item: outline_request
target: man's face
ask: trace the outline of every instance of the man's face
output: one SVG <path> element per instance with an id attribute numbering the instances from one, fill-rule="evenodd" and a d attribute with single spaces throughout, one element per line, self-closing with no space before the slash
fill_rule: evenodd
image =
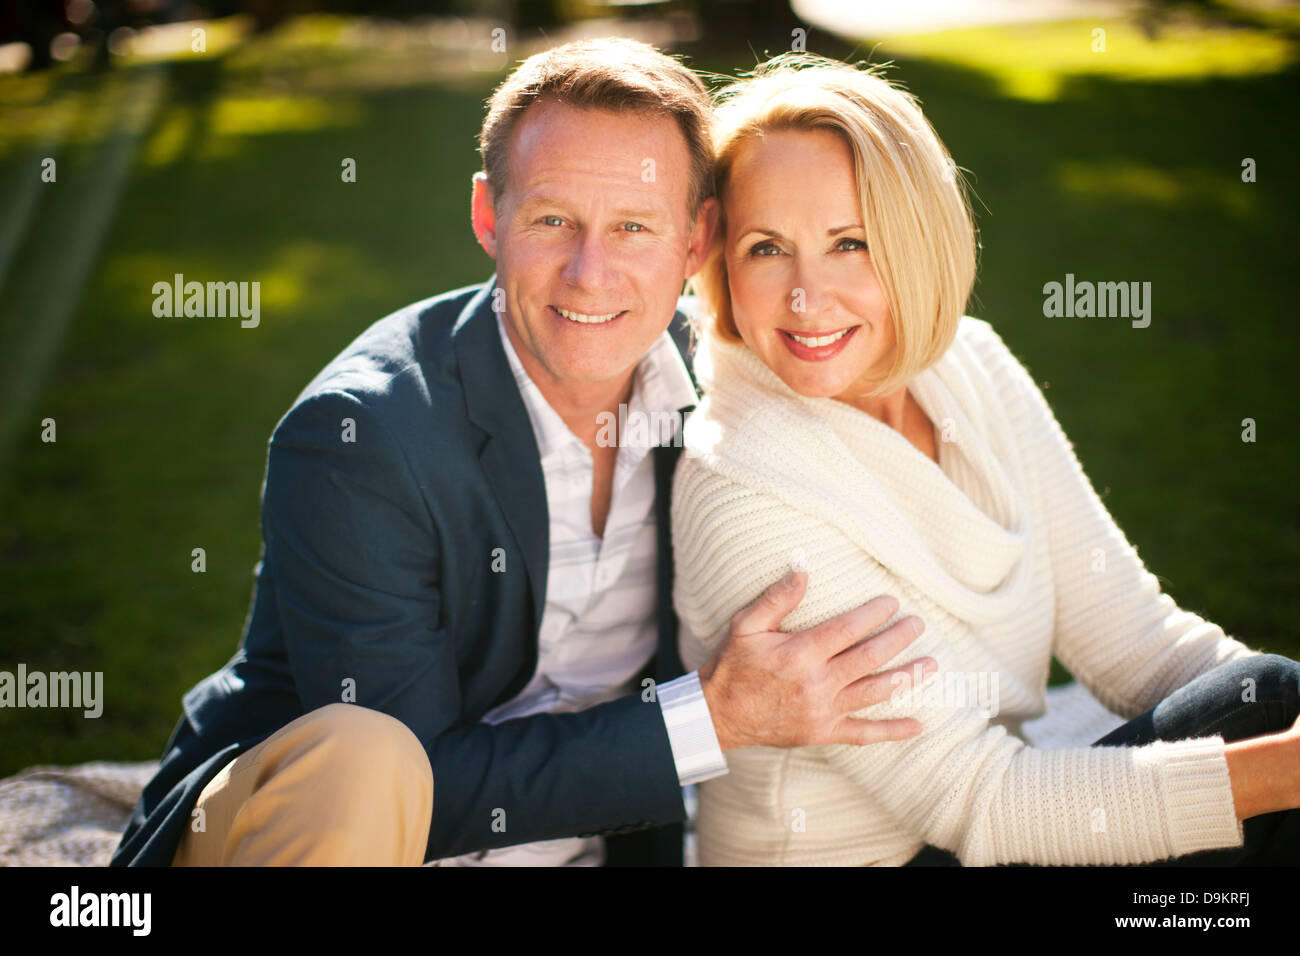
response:
<path id="1" fill-rule="evenodd" d="M 584 383 L 621 383 L 670 323 L 683 282 L 702 264 L 711 235 L 716 203 L 710 199 L 693 222 L 688 218 L 689 156 L 686 141 L 672 117 L 580 109 L 545 99 L 529 108 L 512 133 L 505 193 L 494 202 L 483 177 L 475 180 L 473 221 L 480 244 L 497 260 L 498 286 L 505 291 L 505 320 L 523 365 L 544 392 Z"/>

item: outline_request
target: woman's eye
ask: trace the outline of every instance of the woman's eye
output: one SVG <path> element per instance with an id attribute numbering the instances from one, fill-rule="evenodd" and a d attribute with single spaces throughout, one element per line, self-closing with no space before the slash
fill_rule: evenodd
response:
<path id="1" fill-rule="evenodd" d="M 838 244 L 838 248 L 842 251 L 853 251 L 864 250 L 868 248 L 866 243 L 862 240 L 853 238 L 844 238 Z"/>
<path id="2" fill-rule="evenodd" d="M 755 257 L 767 257 L 781 254 L 780 251 L 776 245 L 769 241 L 764 241 L 756 244 L 749 249 L 749 255 Z"/>

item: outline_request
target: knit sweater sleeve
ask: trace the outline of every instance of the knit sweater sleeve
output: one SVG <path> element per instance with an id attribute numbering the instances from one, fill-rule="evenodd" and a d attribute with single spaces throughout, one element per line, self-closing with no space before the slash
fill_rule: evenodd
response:
<path id="1" fill-rule="evenodd" d="M 1180 609 L 1146 568 L 1091 486 L 1072 447 L 1038 387 L 990 326 L 981 322 L 973 340 L 984 365 L 995 377 L 1044 500 L 1039 520 L 1047 520 L 1056 609 L 1054 653 L 1066 668 L 1113 712 L 1129 719 L 1148 710 L 1177 689 L 1220 664 L 1258 653 L 1192 612 Z"/>
<path id="2" fill-rule="evenodd" d="M 1242 845 L 1242 830 L 1235 816 L 1221 737 L 1120 748 L 1033 749 L 991 721 L 974 700 L 945 700 L 926 691 L 981 657 L 972 632 L 963 625 L 931 623 L 897 663 L 927 655 L 938 660 L 940 671 L 919 688 L 856 713 L 870 720 L 914 716 L 924 728 L 918 737 L 860 747 L 841 745 L 812 749 L 874 798 L 870 804 L 885 809 L 880 818 L 860 821 L 863 829 L 904 827 L 924 841 L 955 852 L 964 864 L 1139 864 L 1206 849 Z M 674 488 L 675 603 L 682 622 L 682 656 L 690 668 L 713 652 L 730 618 L 787 570 L 795 548 L 809 568 L 809 586 L 803 601 L 781 626 L 789 633 L 811 627 L 885 592 L 901 598 L 898 617 L 933 612 L 907 597 L 891 574 L 837 529 L 690 459 L 680 465 Z M 726 820 L 718 825 L 744 826 L 744 821 Z"/>

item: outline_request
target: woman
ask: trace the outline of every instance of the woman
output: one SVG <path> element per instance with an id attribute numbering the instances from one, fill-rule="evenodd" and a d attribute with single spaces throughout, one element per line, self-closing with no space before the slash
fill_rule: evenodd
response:
<path id="1" fill-rule="evenodd" d="M 674 482 L 673 529 L 682 659 L 689 669 L 706 665 L 736 613 L 795 564 L 808 572 L 806 597 L 783 628 L 803 630 L 880 594 L 892 594 L 923 629 L 912 650 L 937 660 L 939 673 L 857 716 L 879 719 L 916 717 L 921 736 L 866 747 L 746 748 L 728 752 L 729 774 L 701 785 L 698 825 L 702 864 L 904 864 L 939 847 L 966 864 L 1135 864 L 1196 854 L 1195 861 L 1296 859 L 1300 764 L 1295 661 L 1256 653 L 1166 597 L 1101 505 L 1037 386 L 987 323 L 962 315 L 976 269 L 971 215 L 946 151 L 910 96 L 873 73 L 816 58 L 784 55 L 727 90 L 717 111 L 717 180 L 724 218 L 715 249 L 695 285 L 707 315 L 696 362 L 705 399 L 686 427 L 686 448 Z M 1113 711 L 1133 720 L 1095 747 L 1047 752 L 1028 747 L 1019 735 L 1021 722 L 1041 714 L 1052 654 Z"/>

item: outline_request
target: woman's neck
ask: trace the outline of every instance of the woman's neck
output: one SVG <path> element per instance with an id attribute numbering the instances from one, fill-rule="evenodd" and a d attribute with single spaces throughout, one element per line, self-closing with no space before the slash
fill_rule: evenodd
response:
<path id="1" fill-rule="evenodd" d="M 908 395 L 906 388 L 899 388 L 884 395 L 879 396 L 843 394 L 836 399 L 870 415 L 896 431 L 904 432 L 905 428 Z"/>
<path id="2" fill-rule="evenodd" d="M 904 436 L 920 451 L 932 460 L 938 462 L 936 443 L 933 424 L 919 404 L 904 386 L 880 396 L 858 395 L 840 395 L 837 399 L 875 418 Z"/>

